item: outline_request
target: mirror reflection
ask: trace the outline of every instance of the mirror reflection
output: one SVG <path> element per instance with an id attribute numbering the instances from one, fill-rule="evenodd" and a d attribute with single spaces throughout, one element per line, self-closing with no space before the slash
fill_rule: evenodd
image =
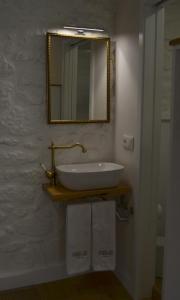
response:
<path id="1" fill-rule="evenodd" d="M 80 122 L 105 122 L 109 121 L 109 48 L 109 38 L 98 38 L 94 39 L 85 37 L 74 37 L 64 36 L 57 34 L 48 33 L 48 119 L 49 123 Z"/>

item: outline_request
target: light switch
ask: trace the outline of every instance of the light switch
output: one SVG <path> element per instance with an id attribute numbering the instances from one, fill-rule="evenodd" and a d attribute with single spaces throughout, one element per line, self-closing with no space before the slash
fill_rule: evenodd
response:
<path id="1" fill-rule="evenodd" d="M 123 148 L 126 150 L 130 151 L 134 151 L 134 138 L 133 136 L 124 134 L 123 137 Z"/>

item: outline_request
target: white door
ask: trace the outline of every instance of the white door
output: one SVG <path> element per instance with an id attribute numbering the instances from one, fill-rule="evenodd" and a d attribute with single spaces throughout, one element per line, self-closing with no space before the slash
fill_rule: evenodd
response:
<path id="1" fill-rule="evenodd" d="M 159 163 L 160 159 L 160 131 L 161 127 L 160 122 L 160 110 L 161 94 L 162 90 L 161 86 L 162 82 L 163 58 L 164 40 L 164 9 L 160 9 L 159 11 L 146 19 L 145 30 L 145 42 L 144 65 L 144 79 L 143 102 L 143 109 L 142 113 L 143 117 L 142 124 L 141 164 L 140 194 L 138 225 L 138 230 L 139 234 L 137 242 L 137 255 L 138 259 L 137 268 L 137 275 L 138 279 L 136 284 L 137 288 L 137 299 L 141 299 L 151 297 L 153 287 L 155 280 L 156 242 L 157 222 L 157 207 L 159 195 L 159 171 L 160 167 Z"/>
<path id="2" fill-rule="evenodd" d="M 78 47 L 75 47 L 70 45 L 66 45 L 64 48 L 64 58 L 63 63 L 64 61 L 63 70 L 63 74 L 62 78 L 64 78 L 63 86 L 62 95 L 63 100 L 61 104 L 61 119 L 64 120 L 76 120 L 77 99 L 77 80 L 78 60 Z"/>

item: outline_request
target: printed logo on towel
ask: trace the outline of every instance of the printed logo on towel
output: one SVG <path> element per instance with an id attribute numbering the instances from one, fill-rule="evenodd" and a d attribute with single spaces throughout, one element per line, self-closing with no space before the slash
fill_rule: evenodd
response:
<path id="1" fill-rule="evenodd" d="M 72 253 L 72 257 L 78 258 L 81 259 L 86 258 L 88 256 L 88 252 L 85 250 L 83 251 L 77 251 Z"/>
<path id="2" fill-rule="evenodd" d="M 107 257 L 112 256 L 114 252 L 112 251 L 114 250 L 100 250 L 98 253 L 99 256 Z"/>

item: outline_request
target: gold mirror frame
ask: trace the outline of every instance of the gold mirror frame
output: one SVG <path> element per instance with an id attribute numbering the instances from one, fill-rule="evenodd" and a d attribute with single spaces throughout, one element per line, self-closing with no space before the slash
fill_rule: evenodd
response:
<path id="1" fill-rule="evenodd" d="M 60 33 L 55 33 L 47 32 L 46 36 L 47 38 L 47 65 L 46 69 L 47 85 L 47 112 L 48 124 L 55 124 L 53 125 L 60 124 L 72 124 L 91 123 L 109 123 L 110 121 L 110 38 L 101 36 L 95 37 L 86 36 L 78 35 L 64 35 Z M 51 37 L 54 36 L 68 38 L 76 38 L 94 40 L 103 40 L 106 42 L 107 54 L 107 119 L 103 120 L 52 120 L 51 117 L 51 108 L 50 87 L 50 62 L 51 42 Z"/>

